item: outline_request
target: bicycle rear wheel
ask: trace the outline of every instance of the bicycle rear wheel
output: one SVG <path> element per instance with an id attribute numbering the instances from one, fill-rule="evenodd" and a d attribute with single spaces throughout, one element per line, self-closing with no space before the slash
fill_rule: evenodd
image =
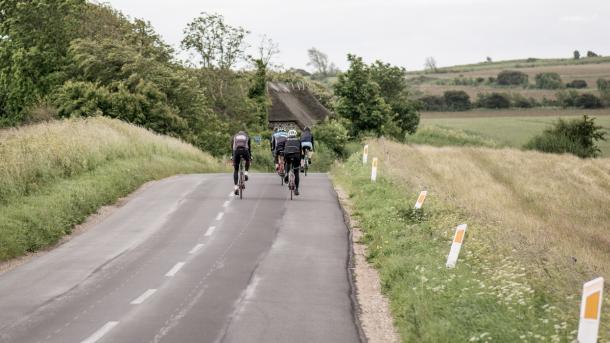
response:
<path id="1" fill-rule="evenodd" d="M 240 171 L 239 188 L 239 193 L 240 199 L 243 199 L 243 192 L 245 187 L 244 186 L 244 175 L 243 170 L 241 173 Z"/>

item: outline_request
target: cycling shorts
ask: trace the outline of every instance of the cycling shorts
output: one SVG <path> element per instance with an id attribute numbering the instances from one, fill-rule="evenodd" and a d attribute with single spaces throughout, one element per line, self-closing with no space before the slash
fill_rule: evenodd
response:
<path id="1" fill-rule="evenodd" d="M 302 148 L 308 150 L 312 151 L 313 150 L 313 146 L 311 142 L 302 142 L 301 144 Z"/>

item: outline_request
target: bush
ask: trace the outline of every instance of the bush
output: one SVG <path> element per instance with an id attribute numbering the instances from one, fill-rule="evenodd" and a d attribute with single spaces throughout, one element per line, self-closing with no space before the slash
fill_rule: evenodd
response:
<path id="1" fill-rule="evenodd" d="M 544 73 L 540 73 L 535 76 L 536 88 L 543 89 L 559 89 L 563 87 L 563 84 L 560 76 L 558 73 L 550 72 L 546 72 Z"/>
<path id="2" fill-rule="evenodd" d="M 477 103 L 478 107 L 494 109 L 510 108 L 511 104 L 510 97 L 505 94 L 498 93 L 492 92 L 494 93 L 482 94 L 478 94 L 478 98 Z"/>
<path id="3" fill-rule="evenodd" d="M 584 80 L 574 80 L 572 81 L 567 83 L 566 86 L 568 88 L 573 88 L 578 89 L 587 88 L 588 86 L 587 82 Z"/>
<path id="4" fill-rule="evenodd" d="M 513 95 L 512 93 L 512 104 L 514 107 L 521 108 L 530 108 L 538 106 L 539 104 L 533 97 L 527 98 L 522 95 L 518 93 L 514 93 Z"/>
<path id="5" fill-rule="evenodd" d="M 566 91 L 560 91 L 556 93 L 557 100 L 560 106 L 564 108 L 571 107 L 576 107 L 576 100 L 579 96 L 578 92 L 574 90 L 570 90 Z"/>
<path id="6" fill-rule="evenodd" d="M 335 153 L 343 158 L 346 153 L 346 145 L 348 141 L 348 131 L 345 125 L 341 121 L 334 119 L 327 119 L 313 127 L 313 133 L 317 142 L 322 142 Z"/>
<path id="7" fill-rule="evenodd" d="M 444 111 L 446 108 L 445 100 L 444 97 L 432 95 L 428 95 L 423 97 L 419 99 L 420 103 L 421 106 L 424 111 Z"/>
<path id="8" fill-rule="evenodd" d="M 470 100 L 470 96 L 464 91 L 445 91 L 443 96 L 445 105 L 449 110 L 454 111 L 466 111 L 470 109 L 472 105 Z"/>
<path id="9" fill-rule="evenodd" d="M 513 85 L 527 85 L 529 80 L 528 75 L 522 72 L 518 71 L 503 71 L 498 74 L 497 79 L 497 83 L 500 85 L 510 86 Z"/>
<path id="10" fill-rule="evenodd" d="M 591 109 L 595 109 L 602 108 L 604 107 L 602 102 L 601 99 L 594 95 L 589 93 L 584 93 L 580 95 L 575 99 L 575 106 L 580 108 Z"/>
<path id="11" fill-rule="evenodd" d="M 604 131 L 602 127 L 595 125 L 594 118 L 590 118 L 585 115 L 582 119 L 578 119 L 567 121 L 560 119 L 555 123 L 553 127 L 545 130 L 542 134 L 534 137 L 524 146 L 527 149 L 551 153 L 570 153 L 583 158 L 595 157 L 599 155 L 600 150 L 595 142 L 599 140 L 606 140 Z"/>

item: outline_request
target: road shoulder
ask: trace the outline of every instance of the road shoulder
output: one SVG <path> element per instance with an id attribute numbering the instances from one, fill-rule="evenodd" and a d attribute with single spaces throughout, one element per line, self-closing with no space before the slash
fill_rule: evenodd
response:
<path id="1" fill-rule="evenodd" d="M 388 300 L 381 292 L 380 280 L 377 271 L 366 261 L 367 251 L 366 246 L 360 242 L 363 234 L 358 222 L 351 216 L 352 210 L 352 205 L 346 192 L 339 186 L 335 184 L 334 187 L 338 195 L 339 201 L 344 213 L 346 223 L 351 232 L 351 237 L 350 241 L 352 246 L 353 256 L 352 276 L 355 284 L 354 288 L 356 299 L 358 321 L 364 333 L 367 342 L 399 342 L 400 340 L 396 328 L 394 327 Z"/>

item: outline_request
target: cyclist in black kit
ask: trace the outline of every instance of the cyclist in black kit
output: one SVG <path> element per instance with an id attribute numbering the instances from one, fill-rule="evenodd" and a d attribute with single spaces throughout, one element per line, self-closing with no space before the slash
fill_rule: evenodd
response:
<path id="1" fill-rule="evenodd" d="M 248 181 L 248 172 L 250 165 L 251 157 L 251 153 L 250 149 L 251 145 L 251 141 L 250 138 L 246 132 L 242 130 L 233 136 L 231 145 L 232 149 L 232 158 L 234 170 L 233 176 L 234 182 L 234 191 L 235 195 L 239 195 L 238 180 L 238 174 L 240 162 L 242 158 L 245 160 L 245 180 Z"/>

